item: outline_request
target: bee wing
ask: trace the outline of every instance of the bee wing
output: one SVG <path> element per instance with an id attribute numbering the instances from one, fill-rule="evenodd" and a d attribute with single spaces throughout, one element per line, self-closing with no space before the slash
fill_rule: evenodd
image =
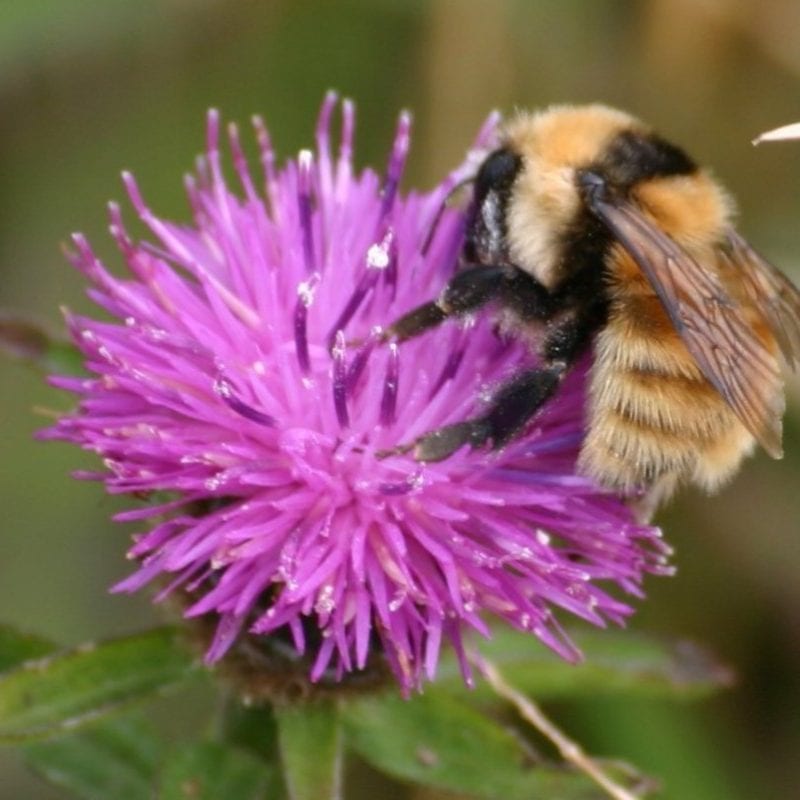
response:
<path id="1" fill-rule="evenodd" d="M 673 324 L 706 378 L 719 392 L 740 420 L 772 457 L 781 458 L 781 419 L 783 411 L 782 381 L 775 358 L 758 336 L 739 305 L 730 295 L 715 270 L 704 268 L 669 236 L 645 218 L 633 204 L 623 201 L 609 202 L 596 196 L 591 201 L 592 209 L 607 225 L 618 241 L 635 260 L 661 300 Z"/>
<path id="2" fill-rule="evenodd" d="M 720 251 L 721 262 L 729 267 L 740 278 L 739 282 L 750 299 L 761 312 L 776 338 L 785 359 L 793 370 L 797 369 L 800 358 L 800 292 L 786 276 L 764 259 L 737 233 L 732 229 L 727 232 L 727 241 Z"/>

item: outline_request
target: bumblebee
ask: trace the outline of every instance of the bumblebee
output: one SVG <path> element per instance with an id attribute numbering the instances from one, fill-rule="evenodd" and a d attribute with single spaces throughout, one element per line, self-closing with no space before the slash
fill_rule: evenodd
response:
<path id="1" fill-rule="evenodd" d="M 647 492 L 650 512 L 681 483 L 692 483 L 712 492 L 730 478 L 758 442 L 773 458 L 780 458 L 784 390 L 779 365 L 779 351 L 793 368 L 800 353 L 800 292 L 782 273 L 765 261 L 731 226 L 732 202 L 721 186 L 683 151 L 628 114 L 600 105 L 560 106 L 515 118 L 503 131 L 499 148 L 485 158 L 474 179 L 473 203 L 460 268 L 435 300 L 412 310 L 389 327 L 385 336 L 399 342 L 417 335 L 452 317 L 467 315 L 492 302 L 502 328 L 529 341 L 538 355 L 538 367 L 516 374 L 498 389 L 482 414 L 425 434 L 408 447 L 419 461 L 441 461 L 463 446 L 501 448 L 521 433 L 584 351 L 593 348 L 585 435 L 577 469 L 610 490 L 630 494 Z"/>

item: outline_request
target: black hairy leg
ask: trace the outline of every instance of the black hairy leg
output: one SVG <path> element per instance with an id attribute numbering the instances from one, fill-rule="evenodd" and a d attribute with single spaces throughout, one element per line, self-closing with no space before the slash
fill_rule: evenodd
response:
<path id="1" fill-rule="evenodd" d="M 481 265 L 459 271 L 447 284 L 437 300 L 423 304 L 407 313 L 388 327 L 383 337 L 386 340 L 404 341 L 419 335 L 443 322 L 450 317 L 465 314 L 486 304 L 497 295 L 511 268 L 507 266 Z"/>
<path id="2" fill-rule="evenodd" d="M 490 445 L 495 449 L 501 448 L 522 432 L 526 425 L 553 394 L 572 365 L 588 344 L 602 314 L 602 306 L 589 305 L 551 319 L 539 349 L 539 354 L 543 362 L 540 367 L 522 371 L 508 379 L 494 395 L 487 410 L 479 416 L 443 427 L 423 435 L 410 445 L 397 449 L 404 452 L 411 450 L 418 461 L 428 462 L 444 460 L 466 444 L 475 449 Z"/>
<path id="3" fill-rule="evenodd" d="M 556 390 L 571 366 L 584 350 L 605 315 L 606 307 L 603 293 L 582 275 L 580 280 L 567 284 L 561 292 L 552 294 L 532 276 L 513 266 L 482 265 L 463 270 L 449 282 L 437 301 L 423 305 L 411 311 L 388 328 L 386 338 L 404 341 L 434 327 L 449 317 L 466 313 L 494 300 L 516 318 L 521 328 L 541 331 L 541 339 L 536 348 L 541 361 L 541 366 L 519 372 L 502 384 L 482 414 L 432 431 L 412 442 L 382 453 L 384 457 L 395 453 L 412 451 L 417 460 L 427 462 L 444 460 L 463 446 L 500 448 L 520 434 L 531 419 Z M 592 272 L 601 277 L 599 269 Z"/>
<path id="4" fill-rule="evenodd" d="M 566 363 L 560 362 L 548 366 L 519 373 L 504 384 L 493 398 L 488 411 L 476 418 L 446 426 L 428 433 L 417 439 L 412 448 L 414 456 L 418 461 L 431 462 L 444 460 L 466 444 L 475 449 L 491 444 L 494 449 L 499 449 L 519 434 L 538 409 L 550 398 L 560 383 L 567 369 Z"/>

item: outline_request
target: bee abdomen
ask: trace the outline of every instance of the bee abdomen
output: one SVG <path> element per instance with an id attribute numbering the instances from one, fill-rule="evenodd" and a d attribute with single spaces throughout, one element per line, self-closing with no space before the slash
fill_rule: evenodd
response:
<path id="1" fill-rule="evenodd" d="M 752 439 L 714 387 L 707 381 L 679 341 L 638 342 L 627 333 L 624 348 L 613 348 L 613 339 L 607 328 L 600 338 L 595 366 L 592 373 L 588 431 L 581 452 L 579 468 L 606 487 L 627 492 L 668 478 L 671 486 L 687 480 L 695 482 L 713 490 L 729 476 L 752 446 Z"/>
<path id="2" fill-rule="evenodd" d="M 660 425 L 632 419 L 609 408 L 593 410 L 590 427 L 582 448 L 580 459 L 580 469 L 605 486 L 616 490 L 627 491 L 651 484 L 663 475 L 672 474 L 685 474 L 692 469 L 697 457 L 697 444 L 692 437 L 679 434 Z"/>
<path id="3" fill-rule="evenodd" d="M 702 375 L 693 378 L 643 369 L 628 369 L 617 372 L 613 380 L 607 381 L 597 392 L 597 410 L 608 416 L 608 423 L 631 431 L 632 435 L 649 430 L 659 430 L 666 436 L 707 440 L 714 438 L 730 424 L 730 414 L 716 391 Z"/>

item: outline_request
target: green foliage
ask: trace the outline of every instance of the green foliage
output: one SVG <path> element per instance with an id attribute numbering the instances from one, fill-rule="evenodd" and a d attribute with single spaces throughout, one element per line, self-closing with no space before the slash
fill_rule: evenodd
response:
<path id="1" fill-rule="evenodd" d="M 165 628 L 53 654 L 52 643 L 2 626 L 0 636 L 0 733 L 7 743 L 22 742 L 26 762 L 39 774 L 81 800 L 179 800 L 280 798 L 286 793 L 289 800 L 336 800 L 343 797 L 343 756 L 350 752 L 393 779 L 486 799 L 523 800 L 533 797 L 587 800 L 603 796 L 589 779 L 557 761 L 542 757 L 519 725 L 482 681 L 471 691 L 444 666 L 442 680 L 425 688 L 425 693 L 404 700 L 394 686 L 372 694 L 279 706 L 247 708 L 228 697 L 216 739 L 201 736 L 171 747 L 155 732 L 154 725 L 140 713 L 108 716 L 120 709 L 195 680 L 202 673 L 174 630 Z M 538 697 L 572 698 L 595 692 L 625 700 L 625 696 L 696 697 L 711 692 L 725 681 L 728 674 L 708 657 L 684 659 L 681 648 L 617 633 L 582 637 L 591 664 L 577 669 L 551 658 L 529 637 L 503 630 L 482 651 L 511 684 Z M 626 782 L 641 781 L 641 776 L 625 774 Z M 218 691 L 209 681 L 208 692 Z"/>
<path id="2" fill-rule="evenodd" d="M 271 784 L 270 768 L 254 756 L 237 748 L 214 742 L 200 742 L 183 745 L 170 755 L 160 772 L 157 796 L 159 800 L 218 800 L 225 798 L 240 800 L 257 800 L 264 797 L 267 786 Z"/>
<path id="3" fill-rule="evenodd" d="M 492 640 L 480 644 L 481 655 L 495 664 L 513 685 L 540 700 L 570 699 L 614 695 L 631 695 L 693 699 L 705 696 L 732 682 L 732 672 L 694 643 L 660 640 L 619 630 L 581 630 L 570 634 L 584 653 L 584 662 L 569 667 L 551 651 L 533 644 L 529 636 L 508 628 L 498 628 L 493 631 Z M 454 659 L 448 657 L 442 665 L 439 684 L 453 691 L 463 692 L 463 681 Z M 483 699 L 492 693 L 487 683 L 478 681 L 473 696 Z"/>
<path id="4" fill-rule="evenodd" d="M 348 745 L 374 767 L 398 778 L 482 798 L 504 797 L 508 800 L 527 800 L 532 797 L 559 797 L 568 800 L 597 796 L 596 791 L 585 778 L 548 764 L 534 762 L 533 753 L 509 730 L 489 717 L 441 692 L 431 691 L 407 701 L 393 693 L 364 699 L 348 705 L 344 711 Z"/>
<path id="5" fill-rule="evenodd" d="M 0 673 L 1 673 L 31 659 L 37 659 L 50 653 L 55 649 L 54 645 L 42 637 L 18 631 L 13 627 L 5 625 L 0 625 Z"/>
<path id="6" fill-rule="evenodd" d="M 88 723 L 136 700 L 153 695 L 179 683 L 196 673 L 194 660 L 180 644 L 178 634 L 172 629 L 157 629 L 152 631 L 99 644 L 90 643 L 68 651 L 21 664 L 0 676 L 0 742 L 10 742 L 50 736 Z"/>
<path id="7" fill-rule="evenodd" d="M 38 773 L 73 796 L 85 800 L 150 800 L 157 765 L 163 746 L 152 725 L 139 713 L 103 721 L 71 735 L 29 744 L 24 747 L 25 760 Z"/>

